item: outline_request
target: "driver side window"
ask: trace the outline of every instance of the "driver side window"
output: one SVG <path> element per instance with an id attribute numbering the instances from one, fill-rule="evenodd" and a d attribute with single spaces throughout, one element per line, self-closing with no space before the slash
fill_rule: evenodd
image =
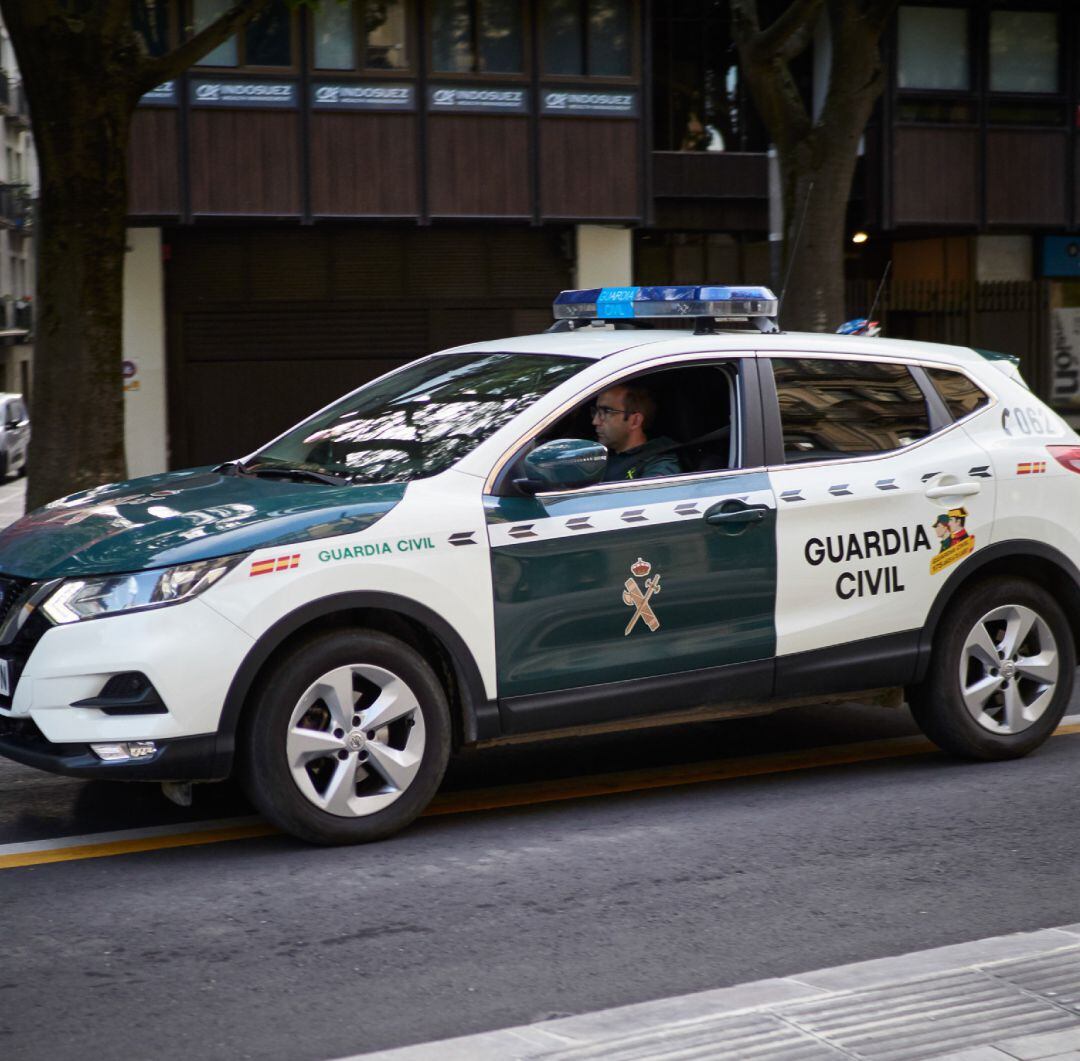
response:
<path id="1" fill-rule="evenodd" d="M 608 462 L 602 481 L 610 482 L 654 479 L 738 467 L 737 441 L 734 429 L 735 388 L 734 373 L 729 364 L 697 364 L 630 375 L 597 390 L 533 441 L 538 444 L 557 439 L 597 440 L 608 449 Z"/>

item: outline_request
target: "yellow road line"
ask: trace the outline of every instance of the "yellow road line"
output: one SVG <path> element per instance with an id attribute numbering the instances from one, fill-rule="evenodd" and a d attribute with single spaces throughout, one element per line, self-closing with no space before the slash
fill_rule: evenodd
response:
<path id="1" fill-rule="evenodd" d="M 793 751 L 729 760 L 720 760 L 530 783 L 438 795 L 422 816 L 460 814 L 680 786 L 908 757 L 936 752 L 936 747 L 925 738 L 911 737 Z M 274 835 L 279 831 L 268 824 L 257 822 L 248 825 L 94 843 L 0 855 L 0 870 L 67 861 L 106 857 Z M 1053 736 L 1080 733 L 1080 723 L 1061 725 Z"/>
<path id="2" fill-rule="evenodd" d="M 279 831 L 265 823 L 256 823 L 251 825 L 160 836 L 147 836 L 121 840 L 23 852 L 9 855 L 0 855 L 0 870 L 50 863 L 86 859 L 205 844 L 273 835 Z"/>

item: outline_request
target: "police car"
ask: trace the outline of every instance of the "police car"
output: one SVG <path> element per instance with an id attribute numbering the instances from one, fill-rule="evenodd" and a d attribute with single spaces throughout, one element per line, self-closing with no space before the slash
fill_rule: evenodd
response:
<path id="1" fill-rule="evenodd" d="M 1029 753 L 1053 731 L 1070 697 L 1080 625 L 1080 437 L 1029 392 L 1012 360 L 963 348 L 853 336 L 779 333 L 774 296 L 765 288 L 605 288 L 561 293 L 548 333 L 457 347 L 416 361 L 363 386 L 240 461 L 108 485 L 58 500 L 26 516 L 0 535 L 0 753 L 26 764 L 74 776 L 163 781 L 176 796 L 189 783 L 240 774 L 256 806 L 278 826 L 315 843 L 352 843 L 387 836 L 417 816 L 436 792 L 453 748 L 528 736 L 769 711 L 799 701 L 906 697 L 919 724 L 939 746 L 961 756 L 999 760 Z"/>

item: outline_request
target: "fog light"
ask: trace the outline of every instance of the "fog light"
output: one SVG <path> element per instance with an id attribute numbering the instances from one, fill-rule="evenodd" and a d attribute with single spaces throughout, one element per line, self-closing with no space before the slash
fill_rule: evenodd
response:
<path id="1" fill-rule="evenodd" d="M 114 762 L 145 758 L 156 753 L 157 749 L 154 741 L 132 741 L 128 742 L 90 744 L 91 748 L 96 755 L 104 761 Z"/>

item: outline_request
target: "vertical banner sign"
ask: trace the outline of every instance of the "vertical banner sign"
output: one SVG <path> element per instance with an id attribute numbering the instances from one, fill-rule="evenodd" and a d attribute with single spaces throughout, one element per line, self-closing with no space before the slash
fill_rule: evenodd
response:
<path id="1" fill-rule="evenodd" d="M 1051 404 L 1056 407 L 1080 407 L 1080 308 L 1068 307 L 1051 309 L 1053 365 Z"/>

